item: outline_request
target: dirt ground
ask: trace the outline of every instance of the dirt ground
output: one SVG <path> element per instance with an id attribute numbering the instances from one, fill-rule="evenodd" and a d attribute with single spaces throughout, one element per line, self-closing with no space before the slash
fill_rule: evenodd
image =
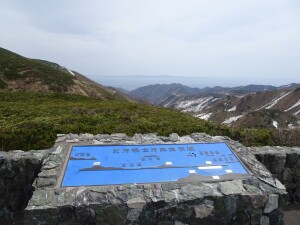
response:
<path id="1" fill-rule="evenodd" d="M 285 207 L 284 212 L 284 224 L 287 225 L 300 225 L 300 203 L 298 204 L 292 204 Z"/>

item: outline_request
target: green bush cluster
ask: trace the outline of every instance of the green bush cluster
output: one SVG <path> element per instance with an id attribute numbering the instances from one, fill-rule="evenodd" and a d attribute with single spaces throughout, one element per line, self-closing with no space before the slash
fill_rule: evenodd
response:
<path id="1" fill-rule="evenodd" d="M 4 89 L 8 86 L 6 82 L 4 82 L 1 78 L 0 81 L 0 89 Z"/>
<path id="2" fill-rule="evenodd" d="M 213 135 L 224 135 L 240 141 L 247 145 L 271 145 L 278 144 L 277 140 L 283 141 L 284 137 L 280 136 L 280 139 L 277 131 L 273 129 L 246 129 L 230 128 L 225 126 L 217 125 L 192 117 L 188 115 L 171 109 L 159 108 L 152 106 L 121 101 L 102 101 L 78 95 L 58 94 L 22 93 L 0 92 L 0 149 L 5 150 L 20 149 L 24 150 L 48 148 L 53 146 L 57 133 L 94 133 L 92 134 L 104 133 L 108 134 L 121 132 L 130 135 L 137 133 L 148 133 L 155 132 L 159 135 L 168 135 L 175 132 L 182 136 L 196 132 L 203 132 Z"/>

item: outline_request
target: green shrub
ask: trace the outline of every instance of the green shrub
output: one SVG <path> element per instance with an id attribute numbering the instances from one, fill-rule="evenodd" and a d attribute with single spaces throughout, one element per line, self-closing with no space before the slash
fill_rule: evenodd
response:
<path id="1" fill-rule="evenodd" d="M 4 82 L 1 78 L 0 81 L 0 89 L 4 89 L 8 86 L 6 82 Z"/>
<path id="2" fill-rule="evenodd" d="M 180 135 L 185 135 L 197 132 L 203 132 L 213 135 L 224 135 L 240 141 L 246 145 L 279 145 L 279 141 L 286 145 L 300 145 L 299 140 L 299 131 L 280 131 L 273 129 L 244 129 L 232 128 L 211 123 L 174 110 L 159 108 L 152 106 L 121 101 L 102 101 L 78 95 L 59 94 L 23 93 L 0 92 L 0 150 L 5 150 L 20 149 L 24 150 L 48 148 L 53 146 L 57 133 L 105 133 L 109 134 L 119 132 L 125 133 L 132 136 L 136 133 L 151 133 L 155 132 L 159 135 L 168 135 L 171 133 L 177 133 Z"/>

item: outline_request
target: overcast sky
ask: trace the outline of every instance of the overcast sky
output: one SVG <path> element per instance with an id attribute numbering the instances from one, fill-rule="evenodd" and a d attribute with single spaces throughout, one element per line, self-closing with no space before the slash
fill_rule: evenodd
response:
<path id="1" fill-rule="evenodd" d="M 0 46 L 31 58 L 38 58 L 56 62 L 71 69 L 82 73 L 99 82 L 109 78 L 106 76 L 147 75 L 155 75 L 159 84 L 160 75 L 167 75 L 176 77 L 196 77 L 206 79 L 209 86 L 220 85 L 217 81 L 229 80 L 238 84 L 254 83 L 259 84 L 272 84 L 277 85 L 294 82 L 300 82 L 300 0 L 294 0 L 148 0 L 52 0 L 48 1 L 36 0 L 0 0 Z M 126 87 L 126 79 L 121 77 L 124 81 L 124 87 Z"/>

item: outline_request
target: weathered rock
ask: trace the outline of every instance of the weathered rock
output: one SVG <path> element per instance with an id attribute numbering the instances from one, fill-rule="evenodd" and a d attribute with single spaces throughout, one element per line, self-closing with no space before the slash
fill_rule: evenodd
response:
<path id="1" fill-rule="evenodd" d="M 265 216 L 262 216 L 260 220 L 260 225 L 269 225 L 269 217 Z"/>
<path id="2" fill-rule="evenodd" d="M 257 159 L 266 165 L 266 167 L 270 169 L 274 176 L 280 180 L 288 191 L 290 201 L 294 202 L 295 201 L 300 201 L 299 195 L 296 194 L 296 190 L 300 187 L 300 182 L 297 184 L 297 179 L 300 175 L 300 165 L 299 161 L 300 157 L 300 148 L 276 147 L 252 147 L 250 152 L 254 153 Z M 261 187 L 264 189 L 265 191 L 265 187 Z"/>
<path id="3" fill-rule="evenodd" d="M 175 142 L 179 141 L 179 136 L 177 135 L 179 134 L 174 133 L 170 134 L 170 141 Z"/>
<path id="4" fill-rule="evenodd" d="M 180 193 L 185 196 L 184 197 L 184 198 L 189 199 L 197 198 L 201 198 L 205 196 L 207 196 L 213 193 L 214 192 L 212 186 L 208 184 L 202 184 L 198 186 L 196 186 L 188 184 L 188 185 L 180 189 Z"/>
<path id="5" fill-rule="evenodd" d="M 269 198 L 266 205 L 264 209 L 264 213 L 269 213 L 274 210 L 278 208 L 278 205 L 279 195 L 275 194 L 271 194 L 270 193 Z"/>
<path id="6" fill-rule="evenodd" d="M 294 175 L 292 170 L 289 168 L 285 168 L 283 172 L 283 174 L 282 179 L 283 183 L 290 182 L 294 181 L 293 180 Z"/>
<path id="7" fill-rule="evenodd" d="M 144 199 L 140 198 L 133 198 L 135 199 L 131 199 L 127 201 L 127 203 L 128 207 L 132 209 L 139 208 L 143 208 L 146 203 L 146 201 Z"/>
<path id="8" fill-rule="evenodd" d="M 245 192 L 245 190 L 243 186 L 243 183 L 239 180 L 233 180 L 235 181 L 230 181 L 222 182 L 219 184 L 219 188 L 221 192 L 225 195 L 236 194 L 240 194 L 244 192 Z"/>
<path id="9" fill-rule="evenodd" d="M 118 207 L 114 205 L 111 205 L 106 207 L 103 210 L 104 215 L 105 219 L 105 220 L 108 224 L 115 225 L 120 225 L 124 224 L 128 216 L 124 217 L 125 216 L 121 209 Z"/>
<path id="10" fill-rule="evenodd" d="M 116 134 L 112 134 L 111 137 L 112 140 L 126 140 L 127 135 L 123 133 L 114 133 Z"/>
<path id="11" fill-rule="evenodd" d="M 205 204 L 202 204 L 194 206 L 195 218 L 200 218 L 200 219 L 204 218 L 208 216 L 213 212 L 214 208 L 213 204 L 215 203 L 212 201 L 207 201 L 205 202 L 203 203 Z"/>
<path id="12" fill-rule="evenodd" d="M 58 143 L 60 142 L 64 142 L 67 138 L 64 136 L 59 136 L 56 140 L 55 142 Z"/>
<path id="13" fill-rule="evenodd" d="M 0 217 L 0 221 L 5 221 L 4 225 L 5 224 L 10 224 L 15 216 L 23 211 L 27 205 L 30 198 L 31 198 L 34 188 L 32 184 L 36 178 L 43 164 L 43 159 L 49 154 L 47 150 L 44 151 L 28 152 L 19 151 L 15 151 L 7 153 L 0 153 Z"/>
<path id="14" fill-rule="evenodd" d="M 38 178 L 36 181 L 36 186 L 37 188 L 48 187 L 56 185 L 56 179 L 52 178 L 48 178 L 49 177 L 45 178 Z"/>
<path id="15" fill-rule="evenodd" d="M 52 178 L 57 176 L 57 170 L 53 169 L 42 169 L 42 170 L 41 174 L 40 172 L 38 176 L 42 178 Z"/>
<path id="16" fill-rule="evenodd" d="M 130 222 L 138 221 L 138 219 L 142 211 L 142 209 L 140 208 L 135 208 L 130 210 L 129 211 L 127 216 L 127 220 L 132 221 Z"/>
<path id="17" fill-rule="evenodd" d="M 263 216 L 262 214 L 262 210 L 259 208 L 255 210 L 252 210 L 251 217 L 251 225 L 260 225 L 261 223 L 261 217 Z"/>
<path id="18" fill-rule="evenodd" d="M 271 169 L 270 171 L 274 174 L 281 174 L 283 171 L 286 161 L 286 156 L 283 154 L 274 154 L 272 158 L 271 156 Z"/>
<path id="19" fill-rule="evenodd" d="M 252 207 L 256 209 L 256 208 L 260 208 L 264 206 L 265 206 L 266 202 L 268 201 L 268 197 L 266 195 L 260 194 L 262 195 L 251 195 L 250 198 L 252 206 Z"/>
<path id="20" fill-rule="evenodd" d="M 178 198 L 176 194 L 176 192 L 172 191 L 164 191 L 162 195 L 162 197 L 166 200 L 164 201 L 169 202 Z"/>

